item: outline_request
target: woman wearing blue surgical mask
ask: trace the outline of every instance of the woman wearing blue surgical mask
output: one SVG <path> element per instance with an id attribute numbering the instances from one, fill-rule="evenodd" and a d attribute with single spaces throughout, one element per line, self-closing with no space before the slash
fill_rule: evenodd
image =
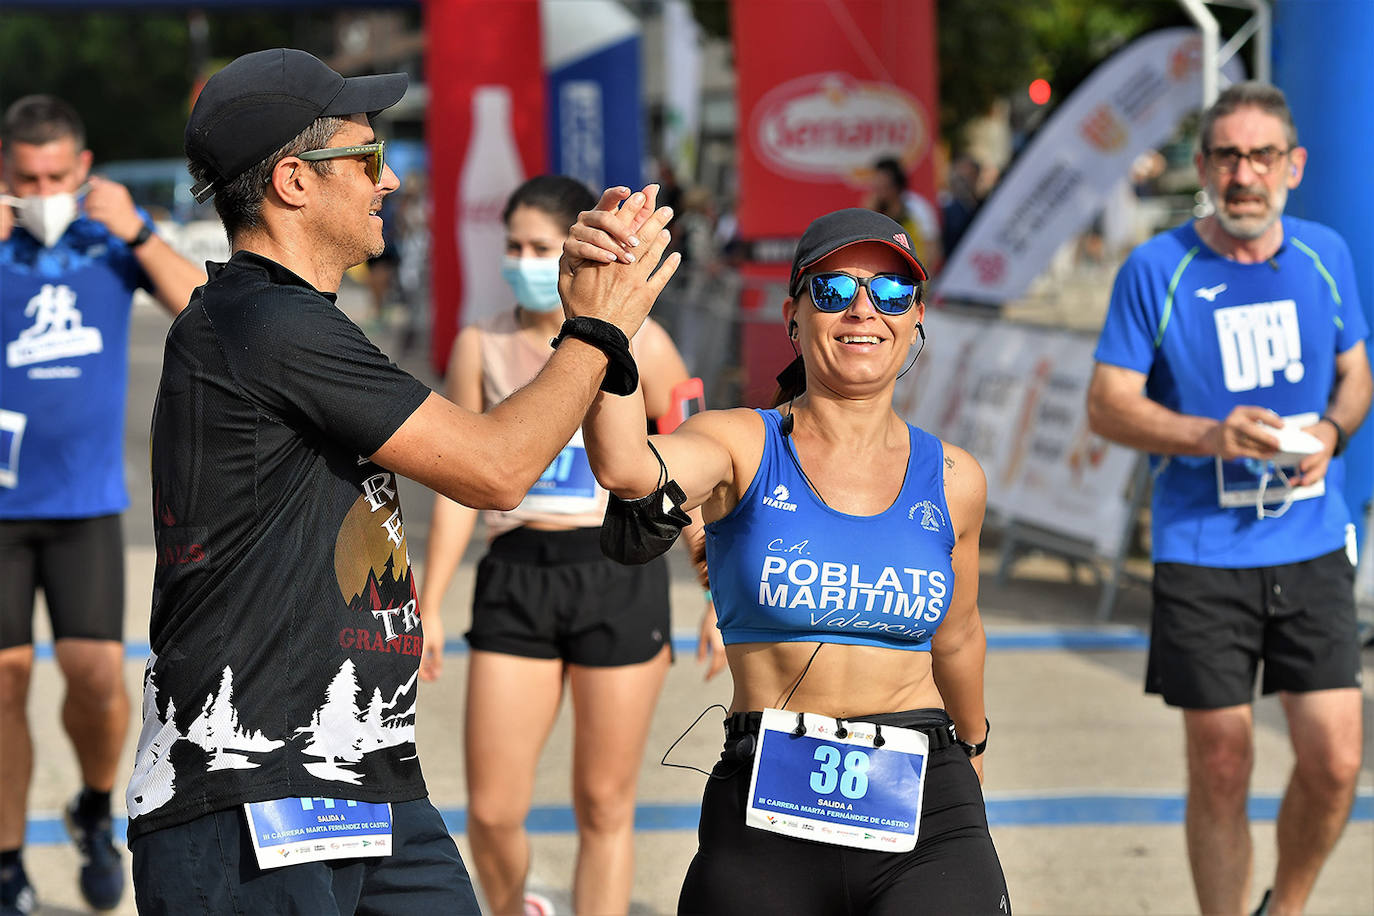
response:
<path id="1" fill-rule="evenodd" d="M 668 574 L 663 557 L 642 566 L 622 566 L 602 556 L 598 537 L 608 498 L 591 473 L 579 432 L 516 510 L 482 512 L 490 544 L 478 567 L 472 609 L 465 731 L 468 819 L 472 858 L 490 913 L 551 913 L 549 902 L 525 890 L 531 851 L 525 830 L 539 754 L 555 721 L 565 685 L 571 689 L 574 720 L 573 798 L 580 842 L 572 891 L 576 913 L 626 913 L 633 875 L 633 822 L 635 790 L 649 723 L 670 662 Z M 552 353 L 549 344 L 564 320 L 558 289 L 558 259 L 572 223 L 597 201 L 583 185 L 563 176 L 539 176 L 516 188 L 503 213 L 508 238 L 500 272 L 512 291 L 513 307 L 465 328 L 456 339 L 450 360 L 447 395 L 462 407 L 485 411 L 531 379 Z M 479 512 L 437 496 L 419 602 L 425 637 L 420 675 L 425 681 L 439 678 L 443 667 L 442 599 L 472 536 Z M 683 361 L 664 329 L 649 319 L 631 343 L 650 417 L 669 414 L 673 387 L 689 378 Z M 723 650 L 713 655 L 717 669 L 723 662 Z"/>

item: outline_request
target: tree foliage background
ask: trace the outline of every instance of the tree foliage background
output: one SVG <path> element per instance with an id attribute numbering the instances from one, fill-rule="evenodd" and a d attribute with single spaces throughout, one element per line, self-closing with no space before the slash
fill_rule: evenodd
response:
<path id="1" fill-rule="evenodd" d="M 999 97 L 1026 98 L 1026 90 L 1032 79 L 1045 78 L 1052 84 L 1055 102 L 1064 97 L 1113 51 L 1149 30 L 1190 22 L 1176 1 L 1146 2 L 1139 0 L 937 0 L 941 133 L 956 149 L 960 143 L 960 129 L 972 118 L 987 112 Z"/>
<path id="2" fill-rule="evenodd" d="M 1118 48 L 1146 32 L 1170 26 L 1193 24 L 1176 0 L 936 0 L 941 134 L 957 149 L 961 143 L 960 130 L 972 119 L 986 113 L 998 98 L 1024 99 L 1030 81 L 1040 77 L 1052 82 L 1055 103 L 1079 84 L 1096 66 Z M 727 38 L 730 31 L 729 4 L 720 0 L 691 0 L 698 21 L 708 33 Z M 1226 35 L 1234 31 L 1249 14 L 1242 10 L 1212 9 Z"/>
<path id="3" fill-rule="evenodd" d="M 205 52 L 208 65 L 221 64 L 243 53 L 268 47 L 328 48 L 333 40 L 333 13 L 281 12 L 205 13 L 207 42 L 203 47 L 193 47 L 187 12 L 94 12 L 67 10 L 62 12 L 6 11 L 0 14 L 0 106 L 33 92 L 57 95 L 75 106 L 86 124 L 89 145 L 98 160 L 181 156 L 183 133 L 199 65 L 192 58 Z"/>
<path id="4" fill-rule="evenodd" d="M 223 62 L 249 50 L 286 45 L 324 52 L 333 46 L 338 11 L 265 12 L 248 7 L 242 12 L 206 12 L 206 43 L 193 46 L 188 13 L 163 11 L 46 12 L 24 5 L 0 13 L 0 105 L 32 92 L 50 92 L 71 101 L 86 119 L 90 146 L 102 160 L 180 155 L 191 90 L 201 63 Z M 1057 103 L 1112 51 L 1149 30 L 1190 22 L 1176 0 L 937 0 L 941 134 L 958 150 L 962 125 L 986 112 L 997 98 L 1024 99 L 1028 82 L 1040 76 L 1051 81 Z M 691 0 L 695 15 L 706 33 L 728 38 L 731 24 L 726 0 Z M 1233 30 L 1247 15 L 1239 10 L 1214 9 L 1225 30 Z"/>

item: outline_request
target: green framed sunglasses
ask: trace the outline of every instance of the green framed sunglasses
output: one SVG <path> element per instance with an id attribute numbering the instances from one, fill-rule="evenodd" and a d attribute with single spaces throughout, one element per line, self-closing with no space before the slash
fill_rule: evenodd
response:
<path id="1" fill-rule="evenodd" d="M 308 161 L 319 161 L 337 158 L 358 157 L 366 157 L 364 162 L 367 175 L 374 185 L 380 185 L 385 165 L 385 140 L 378 140 L 373 143 L 332 148 L 317 149 L 296 154 L 296 158 Z"/>

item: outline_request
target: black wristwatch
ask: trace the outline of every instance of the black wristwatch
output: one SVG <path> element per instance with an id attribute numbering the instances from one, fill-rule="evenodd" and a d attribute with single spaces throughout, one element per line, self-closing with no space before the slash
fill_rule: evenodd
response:
<path id="1" fill-rule="evenodd" d="M 970 758 L 976 757 L 982 754 L 986 749 L 990 732 L 990 724 L 985 717 L 985 736 L 979 743 L 973 744 L 965 741 L 957 737 L 957 732 L 953 742 L 965 751 L 966 755 Z"/>
<path id="2" fill-rule="evenodd" d="M 130 240 L 125 243 L 131 249 L 135 249 L 147 242 L 153 236 L 153 230 L 150 224 L 144 221 L 136 235 Z"/>
<path id="3" fill-rule="evenodd" d="M 1346 448 L 1349 440 L 1348 434 L 1340 424 L 1328 415 L 1322 415 L 1318 420 L 1327 422 L 1336 430 L 1337 440 L 1335 447 L 1332 453 L 1333 457 L 1340 456 Z"/>

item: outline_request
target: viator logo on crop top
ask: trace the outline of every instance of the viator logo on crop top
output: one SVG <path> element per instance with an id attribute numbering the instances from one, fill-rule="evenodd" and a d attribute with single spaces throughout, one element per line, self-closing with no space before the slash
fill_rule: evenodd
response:
<path id="1" fill-rule="evenodd" d="M 794 512 L 798 509 L 796 504 L 788 501 L 790 494 L 789 489 L 784 485 L 780 484 L 774 488 L 771 496 L 763 496 L 763 503 L 768 506 L 790 512 Z"/>

